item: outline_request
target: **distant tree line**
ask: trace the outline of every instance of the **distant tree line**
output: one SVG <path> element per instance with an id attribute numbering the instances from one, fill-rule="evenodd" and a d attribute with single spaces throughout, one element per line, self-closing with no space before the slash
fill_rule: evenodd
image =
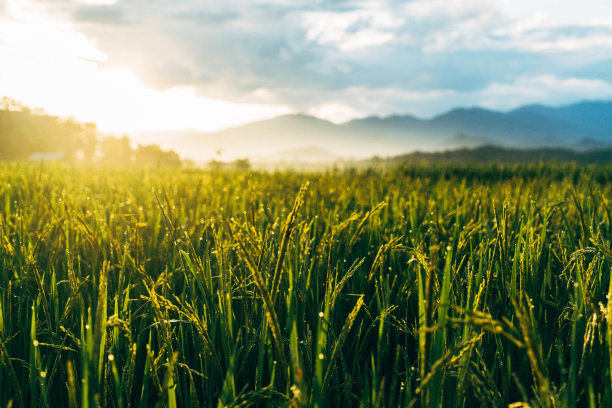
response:
<path id="1" fill-rule="evenodd" d="M 171 150 L 163 150 L 157 145 L 138 145 L 136 149 L 132 148 L 128 137 L 124 135 L 121 137 L 114 137 L 110 136 L 102 138 L 99 142 L 99 155 L 98 162 L 105 165 L 122 166 L 131 166 L 136 165 L 140 166 L 163 167 L 180 167 L 182 163 L 178 154 Z"/>
<path id="2" fill-rule="evenodd" d="M 612 147 L 585 151 L 580 151 L 564 148 L 534 148 L 524 149 L 493 146 L 482 146 L 474 148 L 463 148 L 439 152 L 418 152 L 392 157 L 387 159 L 375 158 L 368 161 L 373 164 L 437 164 L 458 163 L 521 164 L 547 162 L 553 162 L 566 163 L 571 162 L 579 164 L 612 164 Z"/>
<path id="3" fill-rule="evenodd" d="M 215 171 L 219 171 L 223 170 L 225 171 L 229 170 L 238 171 L 247 171 L 251 169 L 251 164 L 248 158 L 240 158 L 234 160 L 230 162 L 226 162 L 212 159 L 208 163 L 208 169 Z"/>
<path id="4" fill-rule="evenodd" d="M 0 160 L 42 160 L 49 158 L 72 162 L 80 161 L 104 165 L 125 166 L 134 166 L 178 167 L 183 163 L 176 152 L 162 150 L 158 145 L 138 145 L 135 149 L 131 147 L 129 137 L 99 137 L 97 126 L 93 123 L 81 123 L 72 119 L 64 119 L 46 114 L 41 111 L 31 109 L 8 98 L 3 98 L 0 102 Z"/>

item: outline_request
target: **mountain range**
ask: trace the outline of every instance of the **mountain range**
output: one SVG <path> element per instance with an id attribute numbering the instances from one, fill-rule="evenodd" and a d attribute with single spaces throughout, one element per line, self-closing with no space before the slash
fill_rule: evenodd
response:
<path id="1" fill-rule="evenodd" d="M 506 112 L 493 111 L 481 108 L 458 108 L 429 119 L 423 119 L 408 115 L 396 115 L 385 117 L 373 116 L 338 124 L 303 114 L 285 115 L 212 133 L 191 130 L 168 132 L 143 132 L 129 134 L 133 139 L 159 143 L 163 148 L 173 149 L 183 157 L 199 162 L 211 160 L 231 160 L 239 158 L 248 158 L 253 161 L 326 162 L 342 159 L 360 159 L 375 156 L 394 156 L 416 151 L 438 151 L 487 145 L 515 148 L 562 147 L 580 150 L 612 147 L 612 101 L 591 101 L 558 107 L 539 105 L 528 105 Z"/>

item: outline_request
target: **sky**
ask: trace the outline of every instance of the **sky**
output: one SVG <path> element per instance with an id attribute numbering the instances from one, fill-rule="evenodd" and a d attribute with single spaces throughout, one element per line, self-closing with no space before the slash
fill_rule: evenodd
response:
<path id="1" fill-rule="evenodd" d="M 425 0 L 404 1 L 388 0 L 280 0 L 272 1 L 250 0 L 0 0 L 0 97 L 5 96 L 56 115 L 73 117 L 80 121 L 95 122 L 101 131 L 116 132 L 143 130 L 197 129 L 211 131 L 289 113 L 306 113 L 336 122 L 372 115 L 412 114 L 425 119 L 459 106 L 476 106 L 505 111 L 524 104 L 541 103 L 557 106 L 584 100 L 612 100 L 612 2 L 608 0 Z"/>

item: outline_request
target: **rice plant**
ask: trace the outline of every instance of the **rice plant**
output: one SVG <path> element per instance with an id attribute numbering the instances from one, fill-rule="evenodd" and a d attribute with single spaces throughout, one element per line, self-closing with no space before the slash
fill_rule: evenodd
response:
<path id="1" fill-rule="evenodd" d="M 612 280 L 612 167 L 564 165 L 396 167 L 378 170 L 333 170 L 315 173 L 81 168 L 60 165 L 1 163 L 0 168 L 0 402 L 3 406 L 140 407 L 154 406 L 183 407 L 344 406 L 367 407 L 605 407 L 612 406 Z"/>

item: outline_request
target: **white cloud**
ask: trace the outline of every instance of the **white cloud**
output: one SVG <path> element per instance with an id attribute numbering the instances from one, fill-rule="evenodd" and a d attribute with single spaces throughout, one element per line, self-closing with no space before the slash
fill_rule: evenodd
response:
<path id="1" fill-rule="evenodd" d="M 492 31 L 492 37 L 496 39 L 487 45 L 501 49 L 513 49 L 534 52 L 568 52 L 599 49 L 612 48 L 612 15 L 608 18 L 596 18 L 580 25 L 568 26 L 560 23 L 551 17 L 541 14 L 520 19 Z"/>
<path id="2" fill-rule="evenodd" d="M 77 3 L 88 5 L 113 5 L 119 2 L 119 0 L 76 0 L 76 4 Z"/>
<path id="3" fill-rule="evenodd" d="M 328 102 L 310 108 L 307 113 L 323 119 L 326 119 L 335 123 L 342 123 L 352 119 L 367 116 L 367 112 L 360 111 L 342 102 Z"/>
<path id="4" fill-rule="evenodd" d="M 478 100 L 480 105 L 497 109 L 509 109 L 527 103 L 550 103 L 555 105 L 572 102 L 582 99 L 606 99 L 612 97 L 612 83 L 600 79 L 578 78 L 560 78 L 552 74 L 520 77 L 508 83 L 492 82 L 487 88 L 476 94 L 474 99 Z"/>
<path id="5" fill-rule="evenodd" d="M 402 13 L 417 21 L 463 20 L 473 16 L 488 13 L 495 9 L 495 5 L 494 1 L 488 0 L 419 0 L 405 3 L 402 8 Z"/>
<path id="6" fill-rule="evenodd" d="M 343 41 L 339 45 L 339 49 L 343 51 L 349 51 L 374 46 L 379 46 L 391 42 L 396 37 L 391 33 L 386 33 L 373 30 L 360 30 Z"/>
<path id="7" fill-rule="evenodd" d="M 556 39 L 545 41 L 536 41 L 523 44 L 521 48 L 538 52 L 566 52 L 588 50 L 597 50 L 602 51 L 605 49 L 612 49 L 612 33 L 609 35 L 600 35 L 583 38 L 570 36 L 563 38 Z"/>
<path id="8" fill-rule="evenodd" d="M 5 21 L 0 27 L 0 37 L 5 48 L 13 51 L 14 57 L 31 58 L 32 62 L 41 61 L 55 61 L 62 64 L 67 60 L 72 62 L 76 59 L 82 59 L 102 62 L 106 60 L 107 56 L 88 41 L 85 35 L 73 31 L 65 24 L 40 21 L 32 22 L 19 22 Z M 3 61 L 10 65 L 12 61 Z"/>
<path id="9" fill-rule="evenodd" d="M 418 44 L 425 53 L 445 53 L 461 51 L 498 51 L 509 50 L 539 53 L 560 52 L 570 52 L 612 47 L 612 3 L 599 1 L 592 8 L 588 6 L 576 7 L 573 3 L 571 9 L 580 9 L 573 18 L 567 4 L 547 1 L 548 7 L 537 7 L 541 3 L 530 1 L 519 1 L 513 6 L 504 1 L 475 0 L 473 1 L 445 0 L 419 1 L 407 3 L 396 12 L 405 18 L 407 26 L 412 26 L 411 32 L 403 37 L 410 38 L 409 44 Z"/>
<path id="10" fill-rule="evenodd" d="M 513 19 L 519 20 L 528 19 L 535 15 L 545 16 L 549 20 L 561 25 L 580 25 L 587 24 L 594 18 L 599 18 L 603 16 L 612 16 L 612 3 L 608 0 L 591 0 L 580 2 L 566 0 L 562 1 L 556 0 L 497 0 L 498 6 L 504 13 Z"/>
<path id="11" fill-rule="evenodd" d="M 390 87 L 377 88 L 361 86 L 354 86 L 340 91 L 328 93 L 324 100 L 333 102 L 323 102 L 308 112 L 336 122 L 343 122 L 350 119 L 362 117 L 374 114 L 381 116 L 414 112 L 426 116 L 430 116 L 445 108 L 444 101 L 453 98 L 456 93 L 451 90 L 437 89 L 422 91 L 413 91 Z M 333 114 L 338 114 L 341 119 L 333 120 Z"/>
<path id="12" fill-rule="evenodd" d="M 335 12 L 324 11 L 308 12 L 302 13 L 302 23 L 306 31 L 306 38 L 311 41 L 316 41 L 321 44 L 334 46 L 342 51 L 350 51 L 358 49 L 381 45 L 392 42 L 395 38 L 395 32 L 405 21 L 389 9 L 381 8 L 372 8 L 371 9 Z"/>

